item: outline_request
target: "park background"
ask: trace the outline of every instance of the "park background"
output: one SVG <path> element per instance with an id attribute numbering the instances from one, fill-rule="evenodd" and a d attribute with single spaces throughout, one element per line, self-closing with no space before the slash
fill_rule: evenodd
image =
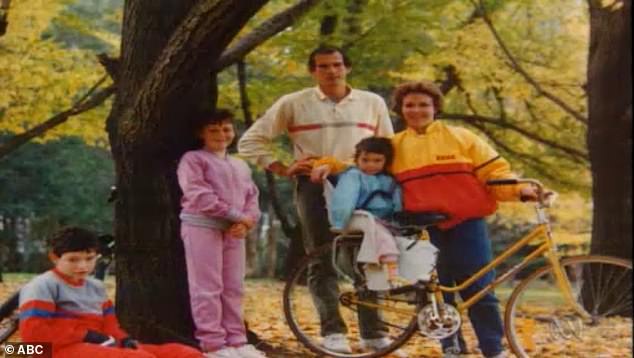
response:
<path id="1" fill-rule="evenodd" d="M 305 66 L 308 53 L 321 42 L 342 46 L 352 59 L 351 86 L 377 92 L 388 101 L 392 87 L 407 80 L 428 79 L 438 83 L 446 96 L 441 120 L 476 131 L 506 157 L 520 176 L 537 178 L 561 195 L 553 211 L 556 237 L 567 254 L 598 252 L 631 257 L 631 33 L 623 39 L 616 35 L 631 32 L 630 1 L 419 0 L 233 1 L 99 0 L 0 0 L 0 265 L 5 291 L 10 291 L 26 278 L 21 273 L 38 273 L 48 268 L 44 239 L 62 225 L 79 225 L 117 236 L 116 285 L 126 293 L 116 295 L 123 321 L 133 332 L 160 340 L 168 330 L 140 330 L 147 323 L 188 333 L 180 308 L 167 317 L 156 317 L 156 309 L 184 302 L 182 247 L 178 239 L 177 198 L 173 169 L 186 144 L 184 126 L 193 109 L 215 105 L 233 110 L 241 133 L 281 95 L 313 84 Z M 259 296 L 280 297 L 279 286 L 303 248 L 297 245 L 299 230 L 292 203 L 292 183 L 253 168 L 264 216 L 248 240 L 248 275 Z M 497 252 L 524 233 L 534 219 L 531 207 L 523 204 L 502 204 L 499 212 L 489 218 L 492 243 Z M 271 149 L 290 162 L 288 139 L 282 138 Z M 114 205 L 106 202 L 112 184 L 119 187 L 120 200 Z M 168 290 L 161 302 L 148 298 Z M 269 313 L 280 321 L 281 311 Z M 392 112 L 396 129 L 402 127 Z"/>

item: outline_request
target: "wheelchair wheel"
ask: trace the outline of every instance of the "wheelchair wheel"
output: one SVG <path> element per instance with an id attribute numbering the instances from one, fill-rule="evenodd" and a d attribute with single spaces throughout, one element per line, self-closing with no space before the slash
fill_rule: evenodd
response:
<path id="1" fill-rule="evenodd" d="M 370 358 L 383 356 L 403 345 L 417 330 L 417 322 L 416 315 L 421 307 L 423 292 L 412 291 L 401 294 L 388 294 L 384 291 L 370 291 L 365 288 L 362 266 L 355 261 L 362 240 L 358 237 L 348 237 L 333 244 L 324 245 L 303 259 L 288 280 L 284 289 L 283 300 L 285 318 L 293 333 L 302 344 L 317 354 L 338 357 Z M 350 352 L 335 351 L 324 346 L 324 334 L 343 333 L 350 345 Z M 377 350 L 368 348 L 361 336 L 365 338 L 380 338 L 386 345 Z M 341 272 L 333 268 L 334 261 Z"/>

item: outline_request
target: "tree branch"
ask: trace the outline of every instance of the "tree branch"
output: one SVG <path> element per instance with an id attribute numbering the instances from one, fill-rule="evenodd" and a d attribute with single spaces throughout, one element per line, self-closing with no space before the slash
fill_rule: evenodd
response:
<path id="1" fill-rule="evenodd" d="M 385 30 L 380 26 L 385 19 L 392 17 L 394 17 L 394 12 L 410 5 L 407 1 L 404 2 L 395 2 L 394 6 L 391 9 L 390 13 L 384 14 L 376 20 L 372 25 L 366 26 L 366 30 L 364 32 L 358 33 L 352 39 L 341 45 L 341 48 L 347 51 L 356 45 L 360 43 L 363 39 L 367 37 L 372 33 L 378 30 Z M 350 33 L 350 35 L 355 35 L 354 33 Z"/>
<path id="2" fill-rule="evenodd" d="M 277 14 L 268 19 L 242 38 L 232 47 L 224 51 L 218 60 L 215 65 L 215 70 L 219 71 L 235 63 L 239 60 L 243 58 L 251 51 L 259 45 L 294 23 L 314 6 L 322 0 L 301 0 L 296 4 Z"/>
<path id="3" fill-rule="evenodd" d="M 552 182 L 557 182 L 561 184 L 570 184 L 563 181 L 558 177 L 551 174 L 544 169 L 549 166 L 538 157 L 537 157 L 521 152 L 519 152 L 511 148 L 503 142 L 496 138 L 498 137 L 482 124 L 468 121 L 463 121 L 473 126 L 486 135 L 489 140 L 495 144 L 499 148 L 513 156 L 526 165 L 530 167 Z"/>
<path id="4" fill-rule="evenodd" d="M 500 116 L 501 120 L 506 122 L 507 118 L 506 108 L 504 103 L 504 99 L 501 94 L 501 89 L 496 86 L 492 86 L 491 89 L 495 99 L 498 105 L 498 109 Z"/>
<path id="5" fill-rule="evenodd" d="M 6 32 L 8 25 L 8 12 L 10 8 L 10 6 L 11 0 L 1 0 L 0 5 L 0 37 L 1 37 L 6 34 Z"/>
<path id="6" fill-rule="evenodd" d="M 252 115 L 250 109 L 250 102 L 248 97 L 246 85 L 247 83 L 246 65 L 243 59 L 237 62 L 237 72 L 239 91 L 241 105 L 243 112 L 245 124 L 245 127 L 248 128 L 253 124 L 253 120 Z"/>
<path id="7" fill-rule="evenodd" d="M 313 7 L 322 0 L 301 0 L 299 3 L 275 15 L 264 22 L 262 24 L 239 40 L 235 45 L 223 52 L 213 67 L 218 72 L 229 66 L 235 64 L 242 59 L 255 48 L 295 22 Z M 99 61 L 105 68 L 112 78 L 116 81 L 120 59 L 110 57 L 105 54 L 98 54 Z"/>
<path id="8" fill-rule="evenodd" d="M 49 130 L 67 121 L 70 117 L 75 116 L 92 109 L 100 105 L 115 92 L 115 86 L 111 85 L 96 93 L 94 93 L 98 87 L 108 77 L 104 76 L 81 98 L 69 109 L 57 114 L 27 131 L 12 137 L 4 143 L 0 144 L 0 159 L 7 155 L 32 139 L 43 134 Z"/>
<path id="9" fill-rule="evenodd" d="M 179 78 L 194 74 L 202 76 L 213 71 L 211 64 L 217 61 L 222 52 L 244 25 L 268 0 L 256 0 L 236 2 L 228 0 L 200 0 L 191 9 L 188 14 L 172 35 L 155 62 L 146 79 L 140 87 L 137 95 L 123 111 L 118 127 L 120 140 L 130 146 L 143 146 L 150 143 L 158 135 L 157 131 L 170 126 L 163 126 L 172 118 L 162 115 L 164 106 L 168 106 L 167 99 L 177 91 L 181 91 Z"/>
<path id="10" fill-rule="evenodd" d="M 104 68 L 115 84 L 118 79 L 119 69 L 120 63 L 120 59 L 111 57 L 105 53 L 101 53 L 97 55 L 97 57 L 99 62 Z"/>
<path id="11" fill-rule="evenodd" d="M 297 230 L 297 225 L 293 225 L 284 213 L 276 188 L 275 179 L 273 175 L 270 171 L 266 170 L 265 173 L 268 191 L 267 191 L 275 214 L 280 221 L 282 230 L 289 239 L 292 239 Z M 246 128 L 249 128 L 253 122 L 253 117 L 250 108 L 250 103 L 246 87 L 247 82 L 246 69 L 246 65 L 244 61 L 240 60 L 237 64 L 237 70 L 240 99 L 241 105 L 245 121 Z"/>
<path id="12" fill-rule="evenodd" d="M 499 118 L 495 118 L 477 115 L 450 113 L 440 113 L 439 118 L 464 121 L 468 123 L 486 123 L 511 130 L 522 135 L 527 138 L 539 143 L 543 144 L 549 147 L 560 151 L 571 157 L 572 160 L 582 164 L 587 164 L 589 161 L 589 157 L 587 153 L 574 148 L 562 145 L 550 140 L 545 139 L 537 134 L 530 132 L 525 129 L 507 121 L 504 121 Z"/>
<path id="13" fill-rule="evenodd" d="M 478 0 L 478 4 L 475 0 L 471 0 L 474 6 L 482 18 L 510 63 L 510 67 L 518 73 L 531 85 L 537 90 L 538 94 L 547 98 L 557 105 L 574 118 L 582 123 L 587 124 L 589 120 L 584 115 L 572 108 L 562 100 L 553 94 L 546 90 L 534 79 L 528 73 L 519 63 L 515 58 L 506 45 L 497 31 L 487 13 L 482 0 Z"/>
<path id="14" fill-rule="evenodd" d="M 443 67 L 442 69 L 445 74 L 445 79 L 438 85 L 441 91 L 445 96 L 449 92 L 455 87 L 461 88 L 461 80 L 458 74 L 457 70 L 455 66 L 450 64 Z"/>
<path id="15" fill-rule="evenodd" d="M 280 221 L 281 228 L 285 236 L 292 240 L 297 236 L 298 226 L 291 223 L 291 222 L 285 214 L 281 204 L 280 199 L 277 194 L 276 181 L 273 173 L 265 169 L 266 183 L 267 181 L 268 192 L 274 212 L 277 217 Z"/>

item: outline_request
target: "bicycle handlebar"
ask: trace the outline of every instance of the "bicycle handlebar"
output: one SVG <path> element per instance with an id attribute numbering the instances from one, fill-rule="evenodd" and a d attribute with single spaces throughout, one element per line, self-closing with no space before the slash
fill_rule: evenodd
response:
<path id="1" fill-rule="evenodd" d="M 493 179 L 487 181 L 486 184 L 490 186 L 496 186 L 509 185 L 513 185 L 518 184 L 518 180 L 516 179 Z"/>
<path id="2" fill-rule="evenodd" d="M 538 191 L 542 192 L 544 188 L 543 184 L 536 179 L 514 178 L 507 179 L 496 179 L 488 180 L 485 184 L 492 186 L 509 185 L 522 184 L 526 183 L 531 184 L 537 187 Z"/>
<path id="3" fill-rule="evenodd" d="M 544 191 L 544 185 L 539 181 L 535 179 L 521 178 L 510 178 L 508 179 L 494 179 L 486 181 L 486 185 L 493 186 L 511 185 L 522 184 L 530 184 L 536 187 L 537 189 L 538 198 L 537 202 L 544 207 L 550 207 L 554 202 L 557 196 L 556 192 L 548 191 Z"/>

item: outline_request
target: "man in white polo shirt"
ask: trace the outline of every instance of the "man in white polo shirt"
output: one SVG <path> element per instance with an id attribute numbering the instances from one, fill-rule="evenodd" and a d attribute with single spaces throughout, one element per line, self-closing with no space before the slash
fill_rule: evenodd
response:
<path id="1" fill-rule="evenodd" d="M 295 195 L 298 214 L 301 223 L 305 248 L 309 253 L 321 245 L 332 241 L 323 194 L 323 185 L 311 183 L 308 176 L 312 167 L 311 158 L 330 156 L 342 161 L 351 161 L 354 156 L 354 147 L 361 139 L 371 136 L 393 136 L 392 124 L 384 99 L 373 93 L 351 88 L 347 83 L 346 78 L 351 69 L 351 63 L 342 50 L 335 47 L 321 46 L 310 54 L 308 64 L 309 70 L 317 85 L 283 96 L 245 132 L 238 145 L 239 153 L 249 160 L 281 176 L 296 177 Z M 335 273 L 329 260 L 325 260 L 310 267 L 308 283 L 321 320 L 321 334 L 324 338 L 322 345 L 333 351 L 349 353 L 350 348 L 345 335 L 347 329 L 338 311 L 338 291 Z M 360 310 L 361 334 L 363 345 L 371 349 L 377 349 L 386 344 L 385 329 L 374 310 Z M 292 141 L 295 161 L 287 166 L 272 156 L 271 143 L 273 139 L 286 132 Z"/>

